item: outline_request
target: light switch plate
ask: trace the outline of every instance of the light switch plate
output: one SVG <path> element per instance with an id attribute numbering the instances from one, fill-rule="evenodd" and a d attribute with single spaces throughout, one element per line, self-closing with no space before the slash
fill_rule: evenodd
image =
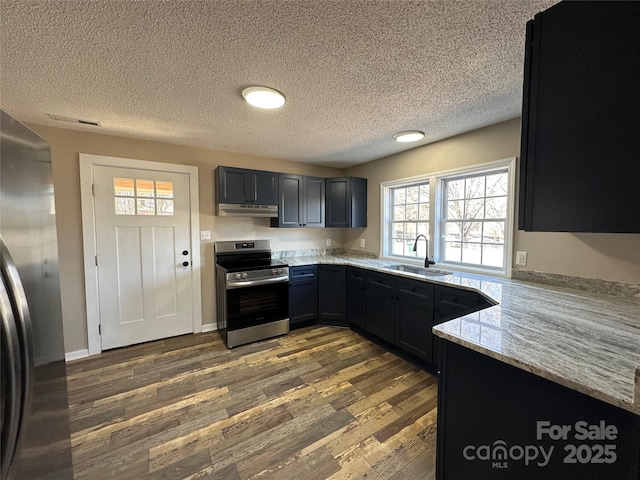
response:
<path id="1" fill-rule="evenodd" d="M 360 240 L 360 246 L 361 248 L 365 248 L 365 240 L 366 239 L 362 238 Z"/>
<path id="2" fill-rule="evenodd" d="M 210 240 L 211 238 L 211 231 L 207 230 L 205 230 L 200 232 L 200 236 L 201 240 Z"/>
<path id="3" fill-rule="evenodd" d="M 515 260 L 516 265 L 526 266 L 527 262 L 527 252 L 519 251 L 517 251 L 516 254 L 516 262 Z"/>
<path id="4" fill-rule="evenodd" d="M 331 246 L 331 240 L 332 239 L 328 238 L 326 240 L 326 246 Z"/>

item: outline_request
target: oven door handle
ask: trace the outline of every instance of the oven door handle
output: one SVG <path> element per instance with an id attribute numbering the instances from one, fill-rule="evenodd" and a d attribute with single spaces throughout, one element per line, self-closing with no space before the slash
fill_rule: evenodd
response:
<path id="1" fill-rule="evenodd" d="M 227 282 L 226 287 L 227 290 L 257 286 L 278 283 L 289 282 L 289 276 L 287 275 L 285 276 L 275 277 L 266 279 L 254 280 L 239 281 Z"/>

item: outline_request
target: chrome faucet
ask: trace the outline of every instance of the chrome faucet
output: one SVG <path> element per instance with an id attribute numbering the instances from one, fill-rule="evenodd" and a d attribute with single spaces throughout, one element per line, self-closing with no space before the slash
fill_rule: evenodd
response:
<path id="1" fill-rule="evenodd" d="M 426 253 L 424 265 L 425 268 L 429 268 L 430 265 L 434 265 L 435 263 L 434 261 L 430 260 L 428 255 L 429 253 L 429 242 L 427 238 L 424 234 L 420 234 L 416 237 L 412 251 L 417 252 L 417 247 L 418 241 L 420 237 L 424 238 L 424 239 L 426 243 Z"/>

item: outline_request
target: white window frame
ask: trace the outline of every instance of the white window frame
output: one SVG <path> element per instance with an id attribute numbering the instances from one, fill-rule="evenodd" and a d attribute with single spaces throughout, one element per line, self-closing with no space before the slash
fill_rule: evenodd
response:
<path id="1" fill-rule="evenodd" d="M 380 247 L 379 258 L 387 260 L 422 265 L 425 259 L 391 254 L 390 233 L 391 215 L 390 189 L 400 187 L 429 181 L 430 186 L 429 241 L 429 255 L 436 263 L 435 268 L 485 274 L 510 278 L 511 274 L 513 254 L 513 240 L 515 224 L 516 164 L 516 157 L 509 158 L 411 177 L 384 182 L 380 186 L 381 212 Z M 442 224 L 445 191 L 444 184 L 446 179 L 462 176 L 482 174 L 487 174 L 506 168 L 508 177 L 507 212 L 506 220 L 503 268 L 490 267 L 464 264 L 455 262 L 446 262 L 442 260 Z"/>

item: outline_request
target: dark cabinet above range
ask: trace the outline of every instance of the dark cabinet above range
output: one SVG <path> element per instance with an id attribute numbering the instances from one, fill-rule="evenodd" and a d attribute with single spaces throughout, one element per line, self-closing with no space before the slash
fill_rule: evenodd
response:
<path id="1" fill-rule="evenodd" d="M 527 24 L 523 102 L 519 228 L 529 231 L 606 232 L 640 233 L 640 217 L 636 210 L 640 200 L 640 38 L 638 31 L 640 2 L 577 2 L 562 2 L 539 14 Z"/>
<path id="2" fill-rule="evenodd" d="M 232 167 L 220 166 L 215 169 L 216 183 L 216 198 L 217 214 L 222 215 L 253 216 L 265 216 L 272 217 L 277 216 L 278 194 L 278 172 L 252 170 Z"/>
<path id="3" fill-rule="evenodd" d="M 325 187 L 324 178 L 280 173 L 279 178 L 279 185 L 280 193 L 278 218 L 271 218 L 271 226 L 285 228 L 308 227 L 325 227 Z"/>

